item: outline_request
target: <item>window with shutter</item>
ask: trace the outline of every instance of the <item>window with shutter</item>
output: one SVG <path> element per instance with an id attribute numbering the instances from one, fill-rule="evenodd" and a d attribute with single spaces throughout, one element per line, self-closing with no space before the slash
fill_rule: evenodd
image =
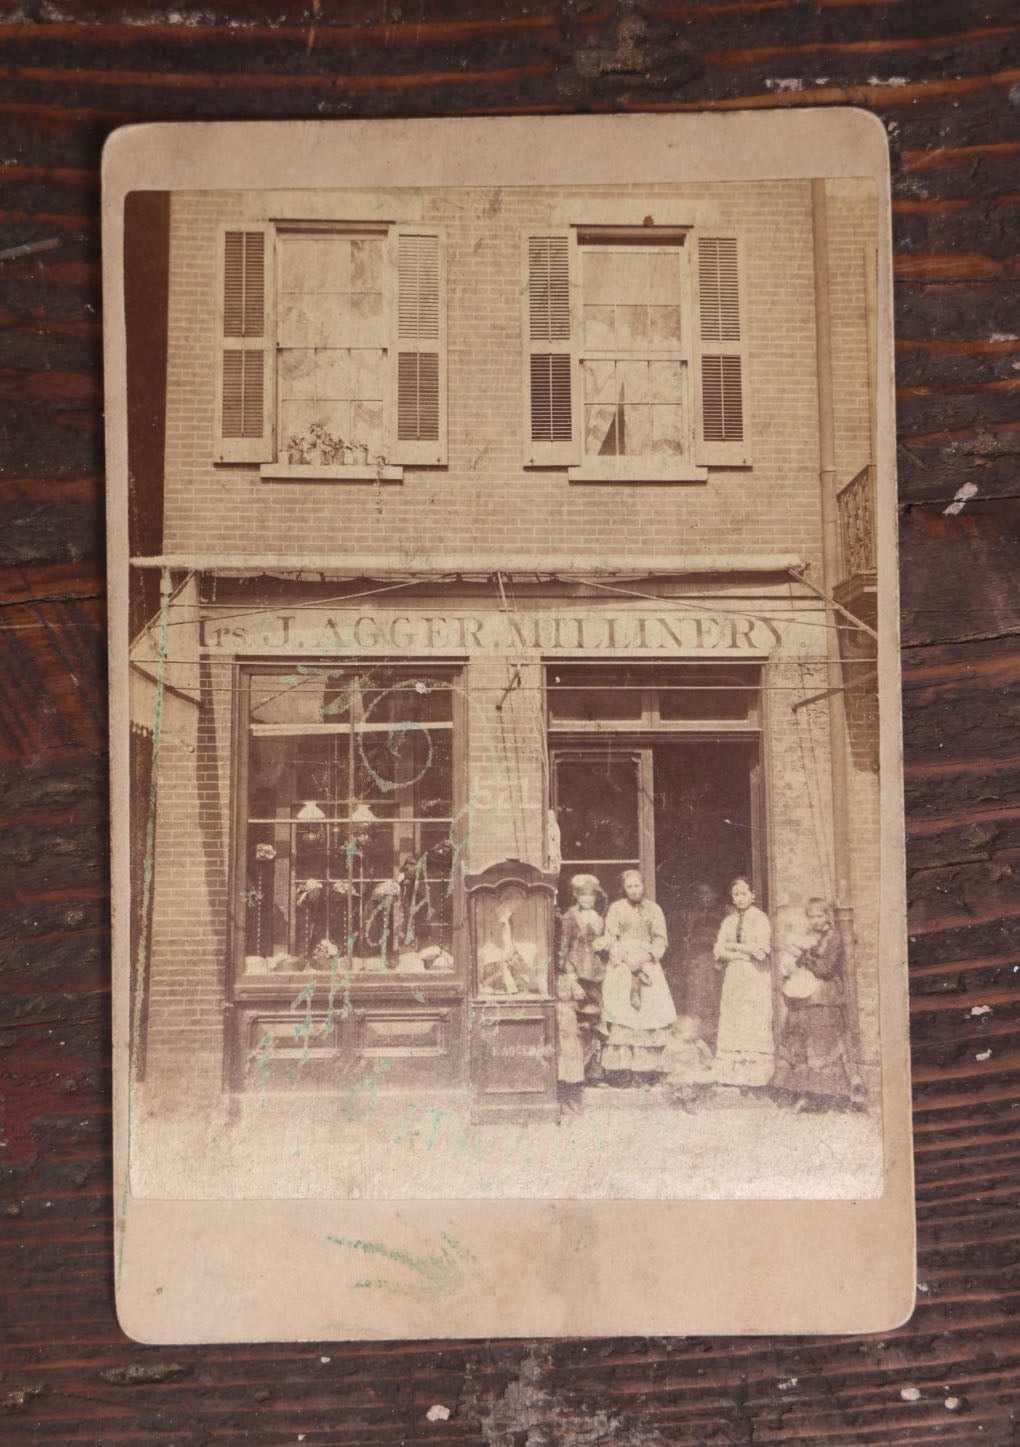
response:
<path id="1" fill-rule="evenodd" d="M 227 229 L 222 233 L 220 304 L 221 365 L 219 370 L 217 459 L 225 461 L 258 462 L 271 458 L 273 445 L 271 400 L 269 331 L 268 259 L 267 230 L 261 228 Z"/>
<path id="2" fill-rule="evenodd" d="M 700 481 L 708 475 L 695 462 L 691 361 L 692 337 L 688 231 L 687 227 L 579 226 L 574 231 L 573 277 L 577 288 L 575 398 L 579 455 L 569 474 L 572 481 L 611 482 Z"/>
<path id="3" fill-rule="evenodd" d="M 576 366 L 573 308 L 571 294 L 571 261 L 574 242 L 570 232 L 531 236 L 527 239 L 524 335 L 526 339 L 525 387 L 526 391 L 525 460 L 533 466 L 561 466 L 579 460 L 579 431 L 573 378 Z"/>
<path id="4" fill-rule="evenodd" d="M 390 222 L 331 222 L 294 219 L 263 227 L 226 228 L 222 236 L 219 328 L 223 350 L 219 378 L 217 459 L 224 462 L 259 462 L 263 480 L 400 481 L 403 464 L 435 465 L 446 461 L 446 335 L 444 255 L 440 233 L 394 227 Z"/>
<path id="5" fill-rule="evenodd" d="M 396 419 L 392 455 L 400 463 L 439 464 L 446 458 L 445 321 L 443 258 L 439 234 L 398 230 L 396 236 L 396 281 L 397 287 L 395 357 Z"/>
<path id="6" fill-rule="evenodd" d="M 750 459 L 747 431 L 746 386 L 746 354 L 741 313 L 741 287 L 738 243 L 735 237 L 702 237 L 698 241 L 697 285 L 700 352 L 700 422 L 697 456 L 707 465 L 746 465 Z"/>

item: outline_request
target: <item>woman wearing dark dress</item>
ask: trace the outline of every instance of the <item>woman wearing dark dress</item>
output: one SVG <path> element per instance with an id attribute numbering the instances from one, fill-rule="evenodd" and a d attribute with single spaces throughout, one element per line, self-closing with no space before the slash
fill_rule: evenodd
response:
<path id="1" fill-rule="evenodd" d="M 846 1029 L 844 991 L 845 955 L 842 938 L 834 925 L 832 913 L 825 901 L 815 898 L 808 900 L 805 913 L 816 943 L 806 945 L 781 985 L 787 1014 L 777 1042 L 775 1072 L 770 1086 L 777 1100 L 798 1110 L 846 1109 L 852 1107 L 861 1092 L 852 1067 Z"/>

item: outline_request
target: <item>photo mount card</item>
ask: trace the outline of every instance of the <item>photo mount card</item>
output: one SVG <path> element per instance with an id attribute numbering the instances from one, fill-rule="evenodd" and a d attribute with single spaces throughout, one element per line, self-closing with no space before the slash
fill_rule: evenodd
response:
<path id="1" fill-rule="evenodd" d="M 911 1313 L 915 1292 L 898 645 L 889 174 L 885 132 L 866 112 L 831 109 L 748 114 L 146 125 L 114 133 L 103 166 L 113 834 L 116 1296 L 124 1331 L 145 1342 L 852 1332 L 892 1329 Z"/>

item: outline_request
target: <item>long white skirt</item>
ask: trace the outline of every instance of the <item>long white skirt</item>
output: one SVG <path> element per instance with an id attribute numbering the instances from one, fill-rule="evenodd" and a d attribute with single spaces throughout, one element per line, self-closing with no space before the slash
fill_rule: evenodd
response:
<path id="1" fill-rule="evenodd" d="M 773 1007 L 771 970 L 767 961 L 759 964 L 747 959 L 736 959 L 727 965 L 723 981 L 713 1076 L 721 1083 L 754 1086 L 766 1085 L 774 1072 Z"/>
<path id="2" fill-rule="evenodd" d="M 608 1037 L 601 1056 L 602 1067 L 608 1071 L 654 1072 L 661 1069 L 662 1056 L 676 1018 L 676 1011 L 661 965 L 650 958 L 644 965 L 651 983 L 641 986 L 641 1006 L 635 1010 L 630 999 L 633 980 L 629 967 L 624 962 L 610 965 L 603 983 L 603 1017 Z"/>

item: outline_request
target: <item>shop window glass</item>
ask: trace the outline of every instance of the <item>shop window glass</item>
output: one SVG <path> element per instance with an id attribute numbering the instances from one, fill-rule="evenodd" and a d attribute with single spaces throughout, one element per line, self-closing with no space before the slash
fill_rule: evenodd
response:
<path id="1" fill-rule="evenodd" d="M 614 669 L 610 672 L 605 669 L 578 667 L 550 668 L 547 680 L 549 718 L 557 721 L 638 720 L 642 717 L 643 675 L 636 670 Z"/>
<path id="2" fill-rule="evenodd" d="M 452 968 L 453 675 L 388 669 L 301 669 L 254 671 L 250 684 L 245 878 L 245 965 L 249 974 L 333 967 L 338 959 L 356 970 L 417 971 Z"/>
<path id="3" fill-rule="evenodd" d="M 662 721 L 701 720 L 737 721 L 749 719 L 755 706 L 760 672 L 757 666 L 729 666 L 708 663 L 687 665 L 657 672 L 657 714 Z"/>

